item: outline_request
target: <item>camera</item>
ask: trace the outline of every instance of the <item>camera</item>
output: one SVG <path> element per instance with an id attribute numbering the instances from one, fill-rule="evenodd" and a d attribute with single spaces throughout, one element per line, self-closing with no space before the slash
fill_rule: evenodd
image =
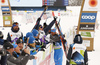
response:
<path id="1" fill-rule="evenodd" d="M 0 51 L 0 56 L 5 56 L 6 54 L 6 50 L 3 48 L 1 48 Z"/>

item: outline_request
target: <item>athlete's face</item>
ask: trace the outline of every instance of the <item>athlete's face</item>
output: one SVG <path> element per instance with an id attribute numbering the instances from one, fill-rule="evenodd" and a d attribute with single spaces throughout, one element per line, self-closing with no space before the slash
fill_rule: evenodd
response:
<path id="1" fill-rule="evenodd" d="M 16 53 L 20 53 L 20 49 L 18 45 L 14 50 Z"/>
<path id="2" fill-rule="evenodd" d="M 18 45 L 21 51 L 23 48 L 23 43 L 19 43 Z"/>
<path id="3" fill-rule="evenodd" d="M 18 26 L 14 26 L 13 29 L 17 31 L 19 27 Z"/>
<path id="4" fill-rule="evenodd" d="M 55 32 L 51 32 L 51 35 L 55 35 L 57 33 Z"/>

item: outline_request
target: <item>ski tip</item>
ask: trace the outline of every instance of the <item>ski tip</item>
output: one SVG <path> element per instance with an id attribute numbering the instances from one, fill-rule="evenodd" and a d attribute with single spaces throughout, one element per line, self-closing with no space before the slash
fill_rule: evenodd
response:
<path id="1" fill-rule="evenodd" d="M 52 11 L 52 15 L 55 16 L 54 11 Z"/>

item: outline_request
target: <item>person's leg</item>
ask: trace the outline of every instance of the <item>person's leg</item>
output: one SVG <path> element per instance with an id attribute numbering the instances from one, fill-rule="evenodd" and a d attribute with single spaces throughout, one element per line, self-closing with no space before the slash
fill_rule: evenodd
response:
<path id="1" fill-rule="evenodd" d="M 62 49 L 58 49 L 57 51 L 56 49 L 56 61 L 55 65 L 62 65 L 63 56 L 63 52 Z"/>
<path id="2" fill-rule="evenodd" d="M 62 49 L 59 49 L 59 53 L 60 52 L 58 56 L 58 65 L 62 65 L 63 57 L 63 53 Z"/>
<path id="3" fill-rule="evenodd" d="M 54 59 L 55 65 L 57 64 L 57 52 L 56 54 L 57 50 L 54 50 Z"/>

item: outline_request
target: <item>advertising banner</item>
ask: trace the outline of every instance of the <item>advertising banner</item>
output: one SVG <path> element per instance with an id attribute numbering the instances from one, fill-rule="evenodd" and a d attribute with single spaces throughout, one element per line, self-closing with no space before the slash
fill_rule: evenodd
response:
<path id="1" fill-rule="evenodd" d="M 7 6 L 2 6 L 1 8 L 2 12 L 10 12 L 9 6 L 5 7 Z"/>
<path id="2" fill-rule="evenodd" d="M 79 34 L 81 34 L 82 38 L 94 38 L 94 32 L 84 31 L 79 31 Z"/>
<path id="3" fill-rule="evenodd" d="M 11 14 L 7 12 L 6 12 L 1 13 L 5 16 L 7 16 Z"/>
<path id="4" fill-rule="evenodd" d="M 81 17 L 81 21 L 79 22 L 90 23 L 95 23 L 96 19 L 97 13 L 82 13 Z"/>
<path id="5" fill-rule="evenodd" d="M 83 7 L 83 11 L 100 11 L 100 0 L 85 0 L 84 6 Z"/>
<path id="6" fill-rule="evenodd" d="M 95 28 L 95 24 L 80 24 L 80 28 L 78 29 L 83 30 L 94 30 Z"/>
<path id="7" fill-rule="evenodd" d="M 3 20 L 11 20 L 11 16 L 3 16 Z"/>
<path id="8" fill-rule="evenodd" d="M 83 44 L 87 47 L 90 47 L 90 40 L 83 40 Z"/>

